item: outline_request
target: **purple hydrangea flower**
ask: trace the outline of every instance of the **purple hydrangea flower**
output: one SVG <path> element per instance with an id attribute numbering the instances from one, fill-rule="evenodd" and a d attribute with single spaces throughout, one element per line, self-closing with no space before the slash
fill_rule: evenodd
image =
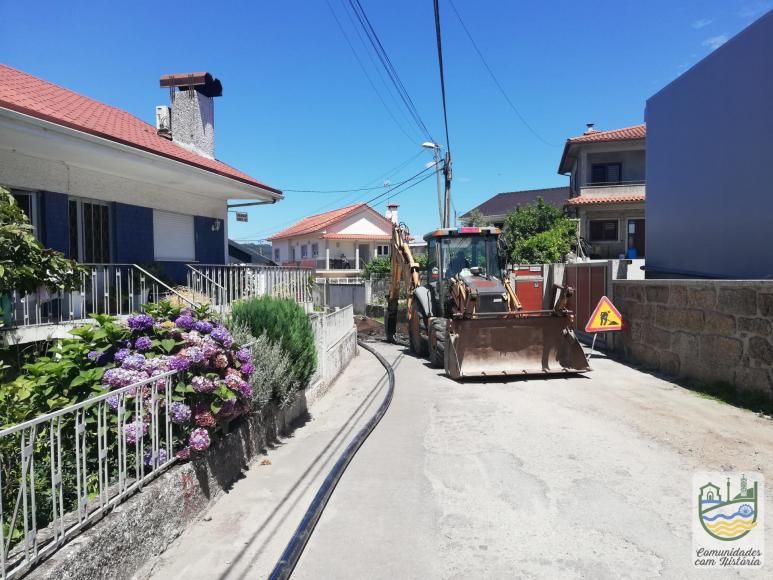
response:
<path id="1" fill-rule="evenodd" d="M 169 357 L 161 356 L 146 359 L 144 369 L 150 376 L 154 376 L 169 371 Z"/>
<path id="2" fill-rule="evenodd" d="M 176 325 L 180 328 L 184 330 L 190 331 L 193 327 L 195 323 L 193 317 L 189 314 L 183 314 L 175 320 Z"/>
<path id="3" fill-rule="evenodd" d="M 181 356 L 176 356 L 169 359 L 169 364 L 170 370 L 180 371 L 184 371 L 188 369 L 190 365 L 189 360 Z"/>
<path id="4" fill-rule="evenodd" d="M 251 385 L 247 382 L 242 382 L 237 386 L 237 390 L 244 398 L 249 400 L 252 399 L 252 395 L 253 393 Z"/>
<path id="5" fill-rule="evenodd" d="M 211 392 L 215 390 L 216 386 L 214 382 L 205 377 L 201 376 L 196 376 L 191 379 L 191 383 L 193 390 L 199 393 L 207 393 Z"/>
<path id="6" fill-rule="evenodd" d="M 130 352 L 128 348 L 122 348 L 116 352 L 114 356 L 114 360 L 119 363 L 122 363 L 125 358 L 130 355 Z"/>
<path id="7" fill-rule="evenodd" d="M 191 421 L 191 408 L 187 405 L 181 402 L 173 402 L 169 410 L 170 416 L 173 423 L 180 424 L 185 424 Z"/>
<path id="8" fill-rule="evenodd" d="M 140 314 L 128 317 L 127 321 L 127 325 L 133 330 L 139 331 L 151 329 L 153 326 L 154 322 L 153 318 L 149 315 L 145 314 Z"/>
<path id="9" fill-rule="evenodd" d="M 106 352 L 102 352 L 95 350 L 88 352 L 87 357 L 98 365 L 102 365 L 109 362 L 109 354 Z"/>
<path id="10" fill-rule="evenodd" d="M 189 437 L 189 445 L 193 450 L 201 452 L 209 448 L 210 444 L 210 437 L 208 431 L 203 428 L 197 428 L 192 431 Z"/>
<path id="11" fill-rule="evenodd" d="M 254 367 L 251 362 L 246 362 L 241 365 L 240 370 L 244 375 L 249 376 L 254 372 Z"/>
<path id="12" fill-rule="evenodd" d="M 102 383 L 109 386 L 113 389 L 116 389 L 128 386 L 146 379 L 147 375 L 142 372 L 121 368 L 113 368 L 107 370 L 102 377 Z"/>
<path id="13" fill-rule="evenodd" d="M 235 398 L 224 401 L 220 409 L 217 414 L 217 418 L 226 419 L 235 416 L 237 409 L 237 399 Z"/>
<path id="14" fill-rule="evenodd" d="M 232 389 L 236 389 L 242 381 L 242 379 L 238 371 L 232 368 L 229 368 L 226 373 L 224 380 L 227 386 Z"/>
<path id="15" fill-rule="evenodd" d="M 135 353 L 128 356 L 124 358 L 121 367 L 124 369 L 139 371 L 144 370 L 146 362 L 145 356 L 139 353 Z"/>
<path id="16" fill-rule="evenodd" d="M 134 444 L 141 439 L 147 434 L 148 426 L 143 421 L 137 420 L 124 426 L 124 431 L 127 443 Z"/>
<path id="17" fill-rule="evenodd" d="M 199 364 L 203 362 L 205 358 L 203 350 L 200 348 L 194 346 L 183 350 L 179 354 L 189 360 L 191 364 Z"/>
<path id="18" fill-rule="evenodd" d="M 195 330 L 203 334 L 207 334 L 211 333 L 213 329 L 213 325 L 209 322 L 204 320 L 199 321 L 195 322 L 194 327 Z"/>
<path id="19" fill-rule="evenodd" d="M 251 360 L 251 356 L 250 349 L 244 347 L 236 351 L 235 356 L 240 362 L 245 363 L 249 362 Z"/>
<path id="20" fill-rule="evenodd" d="M 150 350 L 152 347 L 152 342 L 150 338 L 145 336 L 143 336 L 136 339 L 134 346 L 137 351 L 144 352 Z"/>
<path id="21" fill-rule="evenodd" d="M 212 331 L 210 336 L 216 341 L 220 343 L 228 349 L 233 344 L 233 340 L 231 336 L 225 327 L 221 326 L 216 326 Z"/>
<path id="22" fill-rule="evenodd" d="M 158 452 L 158 465 L 161 466 L 167 462 L 167 454 L 166 449 L 160 448 Z M 152 459 L 152 450 L 147 450 L 144 456 L 144 462 L 145 466 L 152 467 L 153 463 Z"/>
<path id="23" fill-rule="evenodd" d="M 106 399 L 106 402 L 111 409 L 116 410 L 118 409 L 119 403 L 119 396 L 117 395 L 112 395 Z"/>

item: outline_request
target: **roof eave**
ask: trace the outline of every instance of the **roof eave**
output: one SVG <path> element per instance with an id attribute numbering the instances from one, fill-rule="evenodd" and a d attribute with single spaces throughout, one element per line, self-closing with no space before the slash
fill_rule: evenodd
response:
<path id="1" fill-rule="evenodd" d="M 23 107 L 16 107 L 4 102 L 0 107 L 0 114 L 12 119 L 22 120 L 48 130 L 56 130 L 110 148 L 124 150 L 130 150 L 134 153 L 154 159 L 161 159 L 185 167 L 200 171 L 233 182 L 241 184 L 238 193 L 234 198 L 250 198 L 250 194 L 254 195 L 257 199 L 278 201 L 285 198 L 282 191 L 253 181 L 235 176 L 230 176 L 216 170 L 190 162 L 183 161 L 176 158 L 97 131 L 88 131 L 69 123 L 64 123 L 59 120 L 27 110 Z"/>

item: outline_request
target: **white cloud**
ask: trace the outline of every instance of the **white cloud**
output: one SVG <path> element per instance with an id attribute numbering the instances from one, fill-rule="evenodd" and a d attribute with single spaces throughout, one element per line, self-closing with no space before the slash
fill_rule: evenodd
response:
<path id="1" fill-rule="evenodd" d="M 750 18 L 758 16 L 765 12 L 767 12 L 773 5 L 770 1 L 754 1 L 742 6 L 738 14 L 739 17 L 744 18 Z"/>
<path id="2" fill-rule="evenodd" d="M 695 21 L 691 23 L 692 28 L 696 29 L 697 30 L 701 29 L 713 23 L 714 21 L 713 19 L 709 19 L 703 18 Z"/>
<path id="3" fill-rule="evenodd" d="M 721 46 L 728 41 L 728 36 L 725 34 L 721 34 L 716 36 L 710 37 L 703 41 L 702 45 L 708 47 L 712 50 L 715 50 Z"/>

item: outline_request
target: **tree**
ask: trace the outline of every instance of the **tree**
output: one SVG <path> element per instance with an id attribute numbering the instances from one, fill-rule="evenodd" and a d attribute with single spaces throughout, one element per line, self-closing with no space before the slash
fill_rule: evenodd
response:
<path id="1" fill-rule="evenodd" d="M 507 216 L 503 229 L 503 236 L 510 250 L 510 258 L 513 263 L 532 264 L 562 262 L 565 256 L 571 249 L 575 241 L 576 231 L 575 223 L 564 215 L 563 211 L 553 206 L 544 203 L 543 198 L 537 198 L 536 203 L 519 206 Z"/>
<path id="2" fill-rule="evenodd" d="M 468 216 L 464 221 L 465 225 L 473 227 L 485 227 L 491 225 L 489 221 L 485 218 L 480 210 L 476 208 L 471 211 Z"/>
<path id="3" fill-rule="evenodd" d="M 391 256 L 380 256 L 370 260 L 365 267 L 363 272 L 365 277 L 369 278 L 373 275 L 378 276 L 387 274 L 391 272 Z M 425 254 L 414 255 L 414 259 L 422 271 L 426 268 L 427 258 Z"/>
<path id="4" fill-rule="evenodd" d="M 64 257 L 61 253 L 45 248 L 35 239 L 28 218 L 17 204 L 15 199 L 6 188 L 0 187 L 0 304 L 8 308 L 8 295 L 15 291 L 22 293 L 29 293 L 42 286 L 46 286 L 54 290 L 58 289 L 71 290 L 80 287 L 81 275 L 85 270 L 75 262 Z"/>

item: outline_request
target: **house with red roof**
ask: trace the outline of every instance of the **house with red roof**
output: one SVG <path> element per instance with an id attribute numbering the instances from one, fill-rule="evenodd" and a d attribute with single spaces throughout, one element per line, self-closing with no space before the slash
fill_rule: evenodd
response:
<path id="1" fill-rule="evenodd" d="M 566 205 L 573 216 L 579 219 L 580 234 L 591 247 L 590 257 L 603 259 L 620 257 L 645 258 L 645 152 L 646 126 L 642 124 L 614 130 L 597 130 L 590 124 L 582 135 L 567 139 L 557 173 L 570 176 L 569 195 Z"/>
<path id="2" fill-rule="evenodd" d="M 390 244 L 392 232 L 392 220 L 397 221 L 398 204 L 388 204 L 386 217 L 364 203 L 360 203 L 306 217 L 268 238 L 272 245 L 274 262 L 284 266 L 298 266 L 315 268 L 319 276 L 356 277 L 372 258 L 390 255 Z"/>
<path id="3" fill-rule="evenodd" d="M 31 219 L 37 237 L 43 244 L 83 263 L 114 263 L 159 264 L 171 278 L 185 278 L 185 263 L 225 264 L 228 258 L 228 200 L 241 199 L 259 203 L 274 203 L 283 199 L 282 192 L 215 158 L 214 121 L 214 99 L 222 95 L 222 83 L 207 72 L 165 75 L 160 80 L 160 86 L 168 91 L 172 103 L 156 107 L 154 126 L 127 112 L 0 63 L 0 185 L 8 187 Z"/>

